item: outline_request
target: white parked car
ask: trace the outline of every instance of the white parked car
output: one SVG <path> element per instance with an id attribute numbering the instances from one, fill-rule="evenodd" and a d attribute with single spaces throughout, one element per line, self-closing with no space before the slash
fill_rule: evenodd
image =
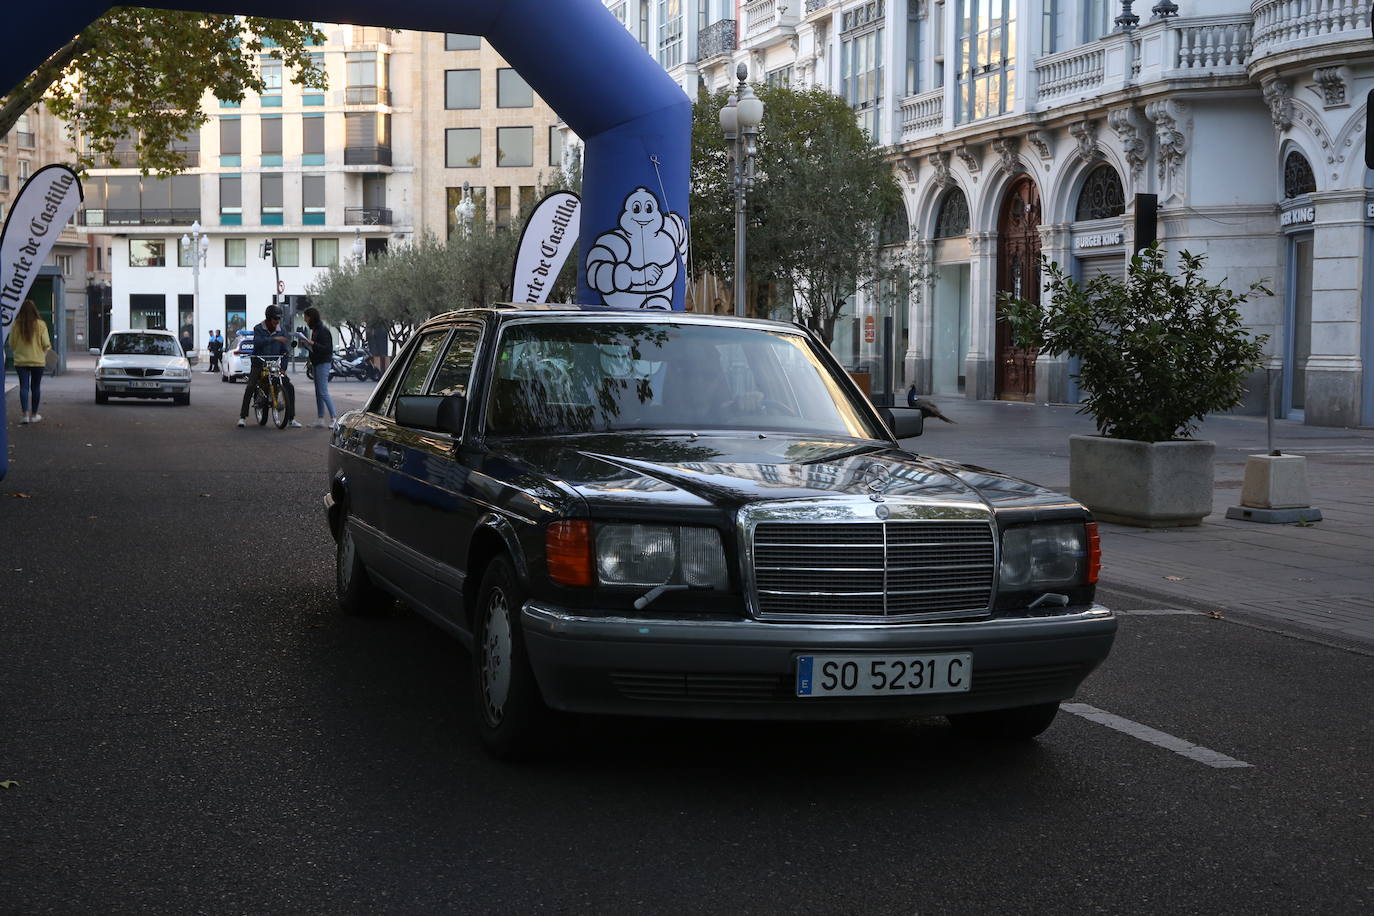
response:
<path id="1" fill-rule="evenodd" d="M 191 371 L 189 362 L 177 338 L 172 332 L 163 330 L 121 330 L 110 333 L 100 350 L 95 375 L 95 400 L 97 404 L 107 403 L 109 397 L 170 398 L 178 405 L 188 405 L 190 401 Z"/>
<path id="2" fill-rule="evenodd" d="M 251 334 L 245 335 L 236 335 L 226 342 L 226 347 L 221 362 L 221 377 L 223 382 L 233 382 L 241 378 L 246 379 L 251 371 L 251 358 L 253 346 Z"/>

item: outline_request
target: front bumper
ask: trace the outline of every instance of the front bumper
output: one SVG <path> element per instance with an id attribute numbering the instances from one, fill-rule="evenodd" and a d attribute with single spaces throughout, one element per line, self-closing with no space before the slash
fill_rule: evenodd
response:
<path id="1" fill-rule="evenodd" d="M 191 383 L 190 379 L 156 379 L 157 387 L 133 386 L 131 382 L 144 380 L 112 378 L 97 378 L 96 383 L 97 391 L 110 396 L 126 397 L 162 398 L 183 395 L 189 391 Z"/>
<path id="2" fill-rule="evenodd" d="M 1110 610 L 1100 606 L 1072 614 L 962 622 L 891 625 L 777 624 L 749 620 L 727 621 L 672 620 L 582 616 L 532 600 L 522 610 L 523 633 L 533 670 L 548 705 L 575 712 L 710 718 L 824 720 L 895 718 L 1000 709 L 1068 699 L 1111 649 L 1118 623 Z M 972 688 L 967 692 L 894 697 L 797 698 L 794 689 L 796 656 L 817 653 L 920 653 L 953 650 L 971 651 L 973 658 Z"/>

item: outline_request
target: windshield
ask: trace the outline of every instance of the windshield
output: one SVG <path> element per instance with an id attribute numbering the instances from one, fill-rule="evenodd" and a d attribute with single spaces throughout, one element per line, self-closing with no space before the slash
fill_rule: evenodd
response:
<path id="1" fill-rule="evenodd" d="M 169 336 L 156 334 L 124 333 L 111 335 L 104 350 L 106 355 L 183 356 L 181 348 L 177 342 Z"/>
<path id="2" fill-rule="evenodd" d="M 756 328 L 664 323 L 564 321 L 515 324 L 506 327 L 499 348 L 487 414 L 487 431 L 497 435 L 547 435 L 625 430 L 740 430 L 867 438 L 887 438 L 857 409 L 802 333 Z"/>

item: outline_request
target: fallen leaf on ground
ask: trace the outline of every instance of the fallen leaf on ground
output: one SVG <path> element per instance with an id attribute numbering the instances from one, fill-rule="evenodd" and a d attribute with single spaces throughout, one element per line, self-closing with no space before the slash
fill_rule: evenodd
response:
<path id="1" fill-rule="evenodd" d="M 0 782 L 0 788 L 7 789 L 13 788 L 18 786 L 20 784 L 14 780 L 5 780 Z"/>
<path id="2" fill-rule="evenodd" d="M 1207 615 L 1213 619 L 1225 619 L 1224 615 L 1217 611 L 1210 611 Z"/>
<path id="3" fill-rule="evenodd" d="M 1171 575 L 1169 576 L 1165 576 L 1164 578 L 1169 581 L 1184 581 L 1185 577 L 1175 576 Z"/>
<path id="4" fill-rule="evenodd" d="M 16 492 L 12 494 L 12 498 L 21 499 L 29 499 L 31 498 L 30 494 L 25 493 L 21 492 Z"/>

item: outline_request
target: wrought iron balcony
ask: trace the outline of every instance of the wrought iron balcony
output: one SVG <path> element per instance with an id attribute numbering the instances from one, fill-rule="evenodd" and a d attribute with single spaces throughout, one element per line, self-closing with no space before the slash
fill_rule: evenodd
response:
<path id="1" fill-rule="evenodd" d="M 389 147 L 349 147 L 344 148 L 344 165 L 375 165 L 390 166 L 392 162 L 392 153 Z"/>
<path id="2" fill-rule="evenodd" d="M 345 208 L 345 225 L 364 226 L 370 226 L 379 225 L 388 226 L 393 223 L 392 209 L 387 208 Z"/>
<path id="3" fill-rule="evenodd" d="M 200 208 L 137 208 L 133 209 L 117 208 L 111 209 L 87 208 L 78 211 L 77 218 L 78 225 L 90 227 L 118 226 L 189 226 L 200 219 L 201 212 Z"/>
<path id="4" fill-rule="evenodd" d="M 805 11 L 808 15 L 830 5 L 831 0 L 806 0 L 805 7 Z"/>
<path id="5" fill-rule="evenodd" d="M 389 90 L 373 86 L 350 86 L 345 88 L 345 105 L 390 105 L 390 94 Z"/>
<path id="6" fill-rule="evenodd" d="M 736 20 L 728 19 L 713 23 L 699 33 L 698 41 L 697 58 L 699 62 L 734 51 L 737 47 L 736 28 Z"/>

